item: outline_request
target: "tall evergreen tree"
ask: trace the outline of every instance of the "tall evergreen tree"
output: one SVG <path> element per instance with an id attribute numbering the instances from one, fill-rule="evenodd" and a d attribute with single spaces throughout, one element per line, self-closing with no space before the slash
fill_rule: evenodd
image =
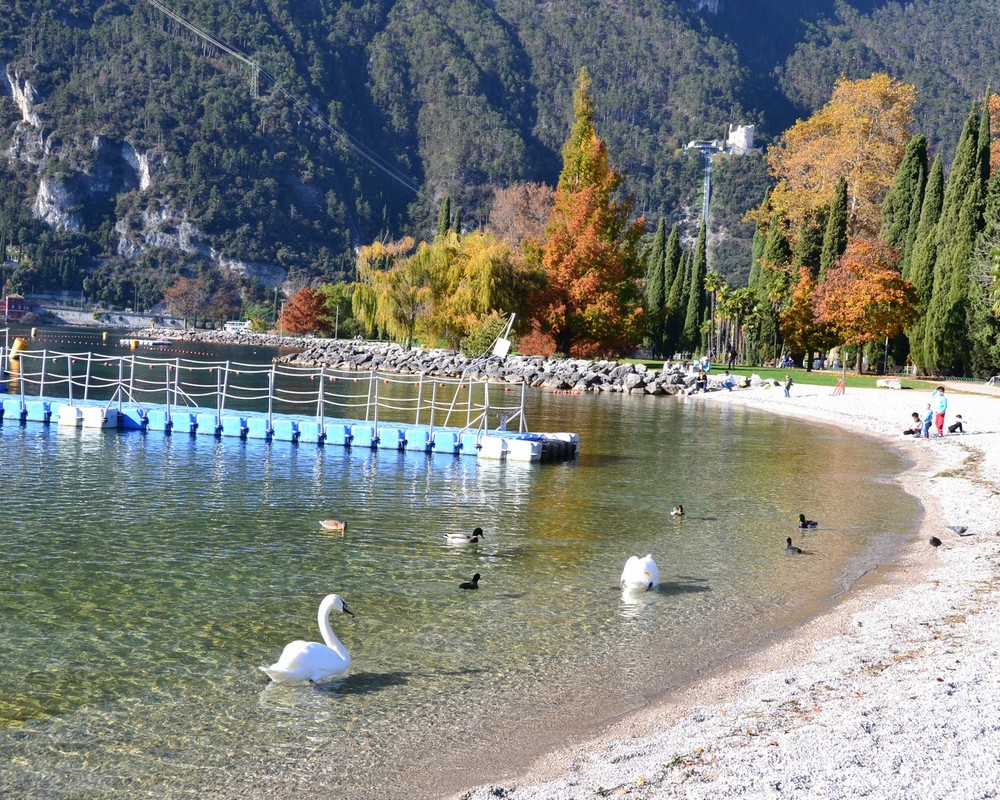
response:
<path id="1" fill-rule="evenodd" d="M 653 245 L 647 258 L 646 277 L 646 309 L 649 346 L 654 357 L 658 358 L 662 357 L 663 345 L 663 329 L 666 300 L 666 233 L 665 220 L 661 218 L 654 236 Z"/>
<path id="2" fill-rule="evenodd" d="M 932 164 L 925 191 L 924 198 L 909 265 L 904 264 L 903 277 L 913 283 L 918 299 L 916 323 L 907 332 L 910 344 L 910 353 L 914 364 L 923 369 L 928 362 L 924 349 L 927 310 L 929 305 L 933 286 L 934 265 L 937 253 L 937 231 L 943 203 L 944 187 L 942 156 L 938 155 Z"/>
<path id="3" fill-rule="evenodd" d="M 767 304 L 768 313 L 762 316 L 760 334 L 758 338 L 760 350 L 757 355 L 761 362 L 776 357 L 779 328 L 779 316 L 790 295 L 790 275 L 789 270 L 792 257 L 792 249 L 776 214 L 771 221 L 761 258 L 761 270 L 756 291 L 761 300 Z"/>
<path id="4" fill-rule="evenodd" d="M 688 267 L 685 253 L 680 243 L 679 226 L 675 223 L 667 242 L 667 272 L 672 271 L 672 278 L 666 302 L 666 316 L 664 326 L 664 348 L 669 356 L 684 348 L 680 341 L 683 323 L 683 315 L 686 311 L 684 304 L 686 298 L 685 285 Z"/>
<path id="5" fill-rule="evenodd" d="M 828 213 L 820 264 L 819 274 L 820 282 L 824 279 L 829 270 L 833 268 L 847 247 L 848 212 L 847 203 L 848 196 L 846 179 L 842 176 L 838 180 Z"/>
<path id="6" fill-rule="evenodd" d="M 762 227 L 761 222 L 758 220 L 755 227 L 751 245 L 751 265 L 748 280 L 748 288 L 754 289 L 757 288 L 760 276 L 760 262 L 763 252 L 766 240 L 766 229 Z M 766 208 L 770 193 L 770 189 L 766 189 L 761 208 Z"/>
<path id="7" fill-rule="evenodd" d="M 797 277 L 799 269 L 803 267 L 807 268 L 813 278 L 818 277 L 821 262 L 826 223 L 825 216 L 821 209 L 813 209 L 806 214 L 800 227 L 797 241 L 794 250 L 792 260 L 792 273 Z"/>
<path id="8" fill-rule="evenodd" d="M 896 173 L 893 184 L 886 196 L 882 206 L 882 223 L 880 238 L 900 251 L 904 252 L 913 214 L 912 209 L 915 203 L 922 202 L 923 185 L 926 180 L 928 168 L 927 155 L 927 138 L 920 133 L 911 138 Z"/>
<path id="9" fill-rule="evenodd" d="M 449 195 L 445 195 L 442 199 L 440 204 L 436 236 L 443 237 L 447 234 L 451 227 L 451 200 Z"/>
<path id="10" fill-rule="evenodd" d="M 996 368 L 1000 363 L 1000 322 L 994 308 L 994 297 L 997 275 L 997 264 L 1000 257 L 1000 174 L 989 179 L 984 207 L 984 224 L 978 240 L 973 275 L 970 284 L 968 308 L 971 346 L 970 358 L 971 372 L 978 377 L 996 374 Z"/>
<path id="11" fill-rule="evenodd" d="M 707 238 L 705 222 L 701 223 L 692 259 L 691 278 L 683 330 L 683 340 L 687 349 L 693 351 L 700 347 L 701 340 L 701 327 L 702 315 L 705 307 L 704 292 L 704 280 L 707 273 Z"/>
<path id="12" fill-rule="evenodd" d="M 937 236 L 937 251 L 931 295 L 923 331 L 922 355 L 926 360 L 925 367 L 930 371 L 962 371 L 969 346 L 965 314 L 972 250 L 981 225 L 984 188 L 982 181 L 982 150 L 979 145 L 980 120 L 977 108 L 973 107 L 966 121 L 956 151 L 944 196 Z"/>

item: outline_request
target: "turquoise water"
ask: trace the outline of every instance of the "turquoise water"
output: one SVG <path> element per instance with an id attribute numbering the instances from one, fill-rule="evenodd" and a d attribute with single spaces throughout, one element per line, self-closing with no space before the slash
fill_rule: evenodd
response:
<path id="1" fill-rule="evenodd" d="M 302 790 L 320 798 L 431 797 L 510 773 L 566 730 L 577 734 L 651 700 L 783 627 L 804 619 L 863 573 L 894 555 L 914 530 L 919 509 L 890 479 L 901 459 L 854 435 L 703 402 L 624 396 L 567 397 L 538 392 L 528 398 L 531 429 L 576 431 L 582 442 L 578 461 L 557 465 L 479 463 L 474 459 L 53 427 L 0 425 L 4 513 L 0 534 L 0 796 L 65 798 L 286 796 Z M 346 676 L 321 687 L 272 685 L 256 667 L 272 662 L 292 638 L 319 639 L 315 617 L 320 598 L 334 590 L 345 597 L 356 615 L 332 620 L 354 661 Z M 626 556 L 650 552 L 660 565 L 661 587 L 637 599 L 623 598 L 616 585 Z M 477 546 L 448 546 L 442 534 L 481 525 L 487 534 Z M 792 524 L 800 510 L 822 521 L 822 529 L 803 535 Z M 790 534 L 809 554 L 790 558 L 781 551 Z M 318 526 L 327 517 L 349 522 L 343 536 Z M 457 589 L 476 571 L 483 576 L 476 594 Z M 679 522 L 668 513 L 680 501 L 689 515 Z"/>

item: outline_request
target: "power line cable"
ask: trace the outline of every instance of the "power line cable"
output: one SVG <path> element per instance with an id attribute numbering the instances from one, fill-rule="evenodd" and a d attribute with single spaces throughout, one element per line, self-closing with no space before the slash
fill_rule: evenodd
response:
<path id="1" fill-rule="evenodd" d="M 265 70 L 255 61 L 177 12 L 157 0 L 145 0 L 145 2 L 219 49 L 251 68 L 255 83 L 261 76 L 267 79 L 276 90 L 317 124 L 341 140 L 347 147 L 381 171 L 423 199 L 430 201 L 408 178 L 379 156 L 351 138 L 345 131 L 335 126 L 317 113 L 310 105 L 280 83 L 276 77 Z"/>

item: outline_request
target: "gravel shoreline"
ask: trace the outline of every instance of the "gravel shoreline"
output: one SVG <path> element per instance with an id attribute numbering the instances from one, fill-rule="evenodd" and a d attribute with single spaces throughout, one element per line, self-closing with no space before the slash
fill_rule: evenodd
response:
<path id="1" fill-rule="evenodd" d="M 901 561 L 866 579 L 822 615 L 732 667 L 623 720 L 598 737 L 542 756 L 527 773 L 508 785 L 485 785 L 454 796 L 469 800 L 573 800 L 606 796 L 638 798 L 907 798 L 995 798 L 1000 784 L 1000 574 L 1000 403 L 996 398 L 950 392 L 949 423 L 957 412 L 971 423 L 966 434 L 923 441 L 900 435 L 912 412 L 922 410 L 930 392 L 852 389 L 835 398 L 826 387 L 796 386 L 788 399 L 779 388 L 721 392 L 687 398 L 681 402 L 719 402 L 839 425 L 902 448 L 914 462 L 898 479 L 925 506 L 924 520 Z M 969 527 L 964 537 L 946 528 L 949 524 Z M 944 542 L 936 549 L 927 542 L 932 535 Z"/>

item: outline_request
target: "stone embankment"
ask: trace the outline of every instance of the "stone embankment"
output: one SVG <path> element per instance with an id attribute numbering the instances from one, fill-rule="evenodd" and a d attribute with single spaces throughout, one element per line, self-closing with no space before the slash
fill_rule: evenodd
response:
<path id="1" fill-rule="evenodd" d="M 559 391 L 586 392 L 614 392 L 655 395 L 674 395 L 684 393 L 694 384 L 694 375 L 677 365 L 666 370 L 655 370 L 641 364 L 626 364 L 611 360 L 556 359 L 539 356 L 509 355 L 502 359 L 494 357 L 470 369 L 471 359 L 450 350 L 407 350 L 397 344 L 354 340 L 293 338 L 261 334 L 217 331 L 190 331 L 180 335 L 168 334 L 172 338 L 195 341 L 254 346 L 301 347 L 301 352 L 279 356 L 278 360 L 290 364 L 350 371 L 376 370 L 401 374 L 425 374 L 437 377 L 459 377 L 466 376 L 498 382 L 529 385 Z M 152 329 L 133 333 L 138 337 L 164 336 L 164 330 Z"/>

